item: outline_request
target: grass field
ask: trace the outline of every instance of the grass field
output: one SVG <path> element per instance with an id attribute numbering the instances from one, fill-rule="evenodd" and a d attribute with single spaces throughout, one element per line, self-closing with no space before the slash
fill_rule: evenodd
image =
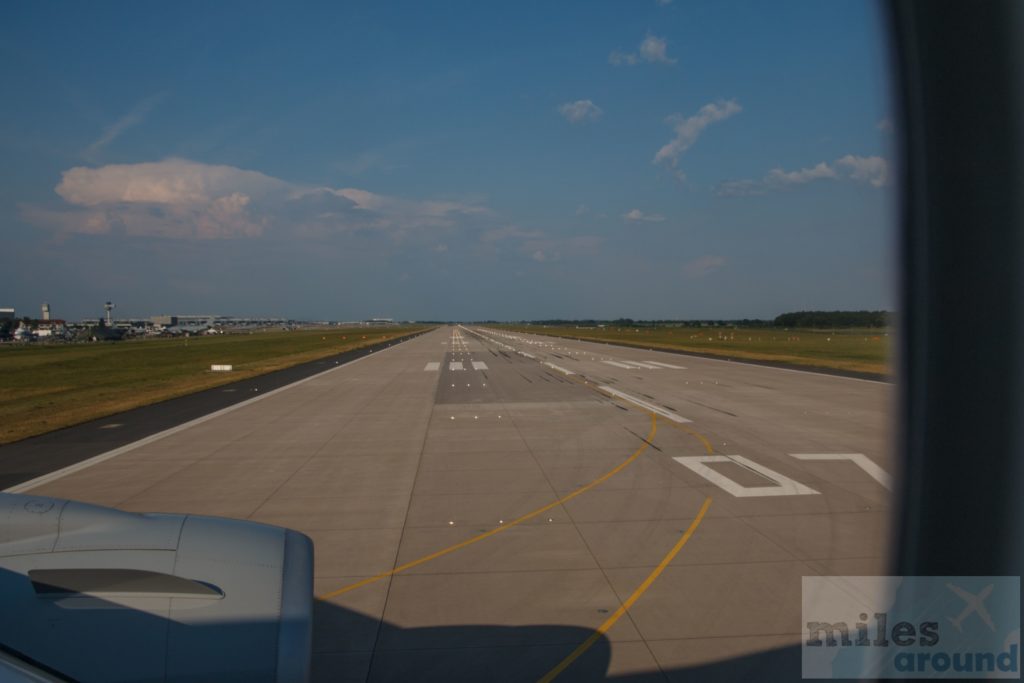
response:
<path id="1" fill-rule="evenodd" d="M 0 345 L 0 443 L 7 443 L 60 428 L 290 366 L 403 335 L 422 328 L 332 328 L 328 330 L 272 331 L 170 339 L 143 339 L 112 343 Z M 233 372 L 215 373 L 209 370 L 211 364 L 233 364 Z"/>
<path id="2" fill-rule="evenodd" d="M 501 326 L 514 331 L 563 337 L 630 344 L 644 348 L 672 349 L 717 355 L 730 358 L 767 361 L 828 369 L 890 375 L 890 339 L 886 330 L 872 329 L 811 330 L 807 329 L 684 327 L 609 327 L 601 328 L 551 327 L 536 325 Z"/>

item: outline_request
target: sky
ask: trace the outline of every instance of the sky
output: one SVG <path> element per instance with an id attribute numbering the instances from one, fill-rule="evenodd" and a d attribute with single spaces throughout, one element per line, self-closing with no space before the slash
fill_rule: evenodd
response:
<path id="1" fill-rule="evenodd" d="M 98 317 L 109 299 L 119 315 L 208 314 L 326 319 L 503 320 L 562 318 L 708 319 L 767 318 L 793 310 L 893 308 L 895 229 L 891 116 L 886 43 L 876 4 L 863 1 L 756 2 L 652 0 L 282 3 L 244 2 L 82 3 L 39 1 L 0 5 L 0 228 L 3 237 L 0 304 L 34 317 L 45 300 L 60 319 Z"/>

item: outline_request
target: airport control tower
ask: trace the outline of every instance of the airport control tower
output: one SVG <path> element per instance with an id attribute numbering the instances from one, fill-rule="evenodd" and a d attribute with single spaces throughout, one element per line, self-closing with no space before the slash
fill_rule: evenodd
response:
<path id="1" fill-rule="evenodd" d="M 50 321 L 50 307 L 48 303 L 44 302 L 41 307 L 42 319 L 44 321 Z"/>

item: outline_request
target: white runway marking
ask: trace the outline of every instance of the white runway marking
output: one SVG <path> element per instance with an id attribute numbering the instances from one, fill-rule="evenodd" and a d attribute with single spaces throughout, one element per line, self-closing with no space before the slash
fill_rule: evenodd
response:
<path id="1" fill-rule="evenodd" d="M 606 385 L 597 387 L 602 391 L 632 403 L 644 409 L 678 423 L 690 423 L 692 421 L 677 414 L 647 402 Z"/>
<path id="2" fill-rule="evenodd" d="M 428 362 L 424 368 L 424 371 L 438 371 L 440 367 L 440 362 Z"/>
<path id="3" fill-rule="evenodd" d="M 464 370 L 463 364 L 461 361 L 449 362 L 449 371 L 460 371 Z"/>
<path id="4" fill-rule="evenodd" d="M 701 456 L 674 457 L 673 459 L 697 474 L 718 486 L 735 497 L 755 497 L 801 495 L 818 495 L 819 492 L 744 457 L 736 455 L 707 455 Z M 740 465 L 776 483 L 772 486 L 747 487 L 708 467 L 706 463 L 731 463 Z"/>
<path id="5" fill-rule="evenodd" d="M 632 368 L 628 365 L 614 361 L 606 360 L 601 361 L 606 364 L 625 369 L 630 369 Z"/>
<path id="6" fill-rule="evenodd" d="M 802 454 L 790 454 L 791 457 L 806 461 L 833 461 L 844 460 L 851 461 L 857 465 L 880 484 L 888 490 L 892 491 L 892 479 L 891 475 L 869 459 L 866 455 L 859 453 L 846 453 L 816 454 L 806 453 Z"/>
<path id="7" fill-rule="evenodd" d="M 566 375 L 574 375 L 574 372 L 556 365 L 552 363 L 548 362 L 542 362 L 542 364 L 560 372 Z"/>
<path id="8" fill-rule="evenodd" d="M 645 361 L 650 364 L 672 369 L 676 369 L 685 370 L 686 367 L 655 361 Z"/>
<path id="9" fill-rule="evenodd" d="M 473 361 L 472 364 L 474 370 L 487 370 L 488 368 L 485 362 Z"/>
<path id="10" fill-rule="evenodd" d="M 656 365 L 652 365 L 644 362 L 636 361 L 623 361 L 631 366 L 635 366 L 636 368 L 649 369 L 660 369 Z"/>

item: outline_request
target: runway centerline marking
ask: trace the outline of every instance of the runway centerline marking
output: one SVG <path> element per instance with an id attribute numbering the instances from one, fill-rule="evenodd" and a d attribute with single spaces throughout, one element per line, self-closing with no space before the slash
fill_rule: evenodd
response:
<path id="1" fill-rule="evenodd" d="M 695 518 L 679 540 L 649 575 L 605 622 L 600 625 L 598 629 L 555 667 L 540 679 L 538 683 L 550 683 L 605 635 L 615 624 L 637 601 L 653 584 L 690 539 L 704 518 L 712 502 L 712 498 L 707 497 Z"/>
<path id="2" fill-rule="evenodd" d="M 691 423 L 692 421 L 679 415 L 648 402 L 606 385 L 602 385 L 597 388 L 604 392 L 634 404 L 648 411 L 666 418 L 677 423 Z"/>
<path id="3" fill-rule="evenodd" d="M 454 361 L 449 363 L 449 371 L 464 371 L 463 363 L 460 361 Z"/>
<path id="4" fill-rule="evenodd" d="M 502 525 L 458 543 L 381 573 L 316 597 L 321 600 L 329 599 L 395 575 L 444 556 L 507 530 L 567 502 L 601 484 L 620 472 L 639 457 L 653 440 L 657 432 L 657 415 L 651 414 L 651 428 L 643 444 L 634 451 L 626 460 L 593 481 L 546 505 L 523 515 Z"/>
<path id="5" fill-rule="evenodd" d="M 567 375 L 573 375 L 576 374 L 572 371 L 561 367 L 552 363 L 546 361 L 541 364 Z"/>

